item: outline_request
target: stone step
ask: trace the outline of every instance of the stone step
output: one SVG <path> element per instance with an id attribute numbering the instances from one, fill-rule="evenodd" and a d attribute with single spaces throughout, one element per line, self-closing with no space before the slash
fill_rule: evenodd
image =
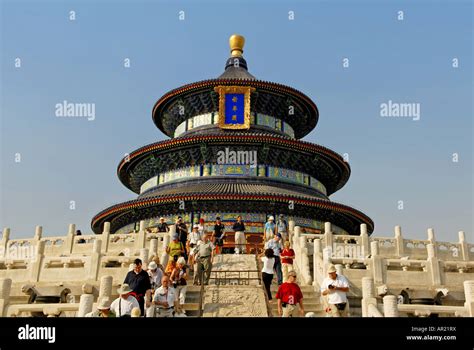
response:
<path id="1" fill-rule="evenodd" d="M 188 309 L 190 311 L 195 311 L 199 310 L 199 303 L 185 303 L 183 306 L 183 307 L 186 311 L 187 313 Z"/>

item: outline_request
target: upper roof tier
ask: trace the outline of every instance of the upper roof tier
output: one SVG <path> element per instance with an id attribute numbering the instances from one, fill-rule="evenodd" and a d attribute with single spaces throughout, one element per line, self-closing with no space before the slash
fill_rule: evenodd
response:
<path id="1" fill-rule="evenodd" d="M 250 87 L 250 112 L 253 118 L 258 115 L 269 116 L 278 119 L 282 124 L 286 123 L 293 129 L 295 138 L 302 138 L 314 129 L 318 121 L 319 113 L 316 105 L 309 97 L 297 90 L 285 85 L 259 80 L 249 73 L 246 60 L 242 56 L 245 39 L 237 34 L 230 37 L 231 57 L 226 61 L 225 71 L 217 78 L 191 83 L 170 91 L 161 97 L 156 103 L 152 112 L 152 117 L 155 124 L 161 131 L 170 137 L 176 137 L 175 130 L 184 122 L 194 117 L 211 113 L 217 115 L 219 114 L 220 97 L 215 88 L 222 86 Z M 200 126 L 202 133 L 206 133 L 219 127 L 213 123 Z M 252 132 L 253 125 L 247 130 Z M 232 132 L 235 130 L 225 130 L 225 132 Z M 260 127 L 258 132 L 263 132 Z"/>

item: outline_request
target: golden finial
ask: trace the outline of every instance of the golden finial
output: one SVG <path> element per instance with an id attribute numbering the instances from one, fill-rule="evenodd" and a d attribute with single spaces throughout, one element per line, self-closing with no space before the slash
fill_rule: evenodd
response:
<path id="1" fill-rule="evenodd" d="M 242 56 L 244 44 L 245 44 L 245 39 L 242 35 L 235 34 L 231 36 L 229 40 L 229 44 L 231 49 L 231 56 L 235 57 L 239 57 Z"/>

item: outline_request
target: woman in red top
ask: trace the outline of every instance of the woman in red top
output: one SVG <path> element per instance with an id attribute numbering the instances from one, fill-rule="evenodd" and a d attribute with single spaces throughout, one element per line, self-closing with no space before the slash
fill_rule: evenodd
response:
<path id="1" fill-rule="evenodd" d="M 294 250 L 290 248 L 290 243 L 289 241 L 285 241 L 284 248 L 280 255 L 282 264 L 283 281 L 287 281 L 288 277 L 288 273 L 293 270 L 293 259 L 295 259 L 295 254 Z"/>

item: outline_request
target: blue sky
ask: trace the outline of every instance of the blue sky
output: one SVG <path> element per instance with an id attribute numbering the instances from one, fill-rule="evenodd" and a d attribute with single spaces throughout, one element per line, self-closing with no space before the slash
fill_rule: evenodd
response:
<path id="1" fill-rule="evenodd" d="M 262 1 L 258 2 L 178 1 L 1 1 L 1 147 L 0 226 L 12 228 L 12 237 L 32 237 L 35 225 L 43 224 L 45 235 L 64 235 L 68 223 L 76 223 L 83 233 L 90 233 L 90 218 L 107 206 L 137 197 L 118 182 L 115 168 L 125 153 L 166 137 L 152 124 L 151 111 L 154 104 L 165 92 L 184 84 L 221 75 L 229 55 L 228 38 L 233 32 L 246 36 L 244 52 L 251 73 L 259 79 L 290 85 L 310 96 L 318 106 L 321 115 L 317 128 L 304 139 L 328 147 L 341 154 L 348 153 L 353 173 L 346 186 L 330 198 L 361 210 L 374 220 L 377 236 L 391 236 L 395 225 L 400 224 L 406 237 L 425 238 L 427 227 L 433 227 L 439 240 L 457 240 L 457 231 L 465 230 L 468 240 L 473 242 L 473 90 L 472 51 L 473 6 L 471 1 Z M 55 105 L 65 100 L 77 103 L 96 103 L 96 118 L 92 121 L 82 118 L 56 118 Z M 380 104 L 390 101 L 402 103 L 420 103 L 421 119 L 380 117 Z M 130 58 L 131 68 L 123 68 L 124 58 Z M 76 20 L 69 20 L 69 11 L 76 11 Z M 398 11 L 404 11 L 404 21 L 397 20 Z M 343 68 L 343 58 L 349 58 L 349 68 Z M 68 209 L 71 199 L 77 204 L 75 210 Z M 180 10 L 185 11 L 185 21 L 178 19 Z M 459 162 L 452 162 L 452 153 L 458 153 Z M 15 58 L 21 58 L 21 68 L 15 67 Z M 459 60 L 458 69 L 452 66 L 453 57 Z M 21 163 L 14 162 L 16 153 L 21 154 Z M 404 210 L 398 210 L 398 200 L 403 200 Z M 288 20 L 288 11 L 294 11 L 294 20 Z"/>

